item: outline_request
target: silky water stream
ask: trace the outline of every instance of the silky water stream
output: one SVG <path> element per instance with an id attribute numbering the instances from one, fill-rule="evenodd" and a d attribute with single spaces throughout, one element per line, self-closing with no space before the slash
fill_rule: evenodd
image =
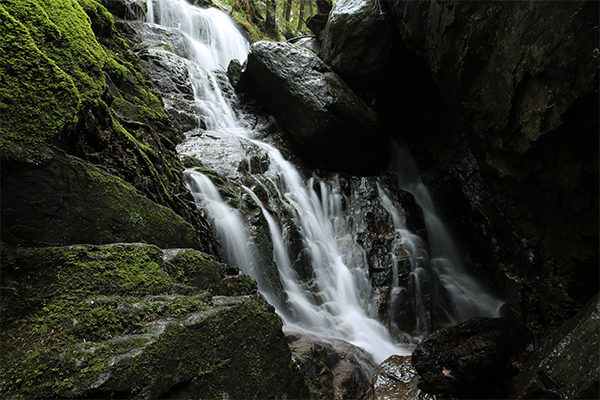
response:
<path id="1" fill-rule="evenodd" d="M 240 181 L 238 197 L 246 196 L 258 207 L 267 223 L 272 245 L 272 258 L 278 269 L 278 277 L 285 292 L 285 302 L 279 301 L 261 270 L 262 266 L 249 245 L 252 227 L 241 212 L 225 201 L 210 176 L 191 169 L 186 171 L 185 177 L 199 207 L 207 213 L 223 251 L 223 259 L 237 266 L 257 281 L 259 289 L 283 319 L 285 328 L 306 332 L 321 338 L 345 340 L 367 351 L 377 364 L 393 354 L 410 355 L 412 347 L 397 341 L 399 325 L 376 319 L 373 291 L 364 254 L 357 240 L 357 226 L 362 217 L 358 191 L 344 192 L 336 176 L 324 179 L 314 177 L 304 178 L 296 167 L 284 158 L 278 149 L 257 139 L 262 136 L 250 128 L 237 104 L 236 96 L 224 73 L 231 59 L 244 63 L 249 45 L 226 14 L 214 9 L 198 9 L 181 0 L 148 0 L 150 14 L 140 36 L 151 47 L 160 42 L 168 44 L 177 55 L 165 54 L 167 58 L 178 57 L 172 64 L 184 69 L 194 96 L 186 96 L 186 108 L 198 118 L 197 126 L 186 133 L 186 140 L 178 146 L 178 153 L 200 159 L 206 168 L 234 181 Z M 409 334 L 418 339 L 432 330 L 429 306 L 422 297 L 432 289 L 420 287 L 429 281 L 421 278 L 426 274 L 438 279 L 456 305 L 448 310 L 449 320 L 455 322 L 479 315 L 496 316 L 501 303 L 488 295 L 481 285 L 467 275 L 444 229 L 408 155 L 399 150 L 393 166 L 401 188 L 413 193 L 424 214 L 433 256 L 430 260 L 419 248 L 420 239 L 405 226 L 400 205 L 391 199 L 389 190 L 380 178 L 369 178 L 378 191 L 378 202 L 389 213 L 395 234 L 392 246 L 402 249 L 410 264 L 410 289 L 401 287 L 394 247 L 387 256 L 392 264 L 390 315 L 397 314 L 399 303 L 394 300 L 401 292 L 412 296 L 414 327 Z M 284 218 L 301 237 L 303 259 L 309 263 L 309 276 L 303 276 L 296 267 L 298 254 L 289 254 L 289 229 L 284 229 Z M 175 109 L 184 103 L 173 96 L 165 96 L 165 108 Z M 252 157 L 262 160 L 260 168 L 252 168 Z M 243 180 L 238 166 L 244 163 L 247 167 Z M 443 229 L 439 235 L 429 229 Z"/>

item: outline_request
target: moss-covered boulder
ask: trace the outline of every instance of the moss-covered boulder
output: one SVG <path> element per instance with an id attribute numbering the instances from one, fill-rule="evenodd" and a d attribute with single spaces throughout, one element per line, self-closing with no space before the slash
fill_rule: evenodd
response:
<path id="1" fill-rule="evenodd" d="M 2 221 L 1 234 L 4 243 L 21 246 L 52 246 L 79 243 L 101 244 L 119 242 L 142 242 L 167 247 L 201 247 L 195 229 L 172 210 L 149 200 L 127 182 L 75 157 L 56 151 L 52 160 L 40 167 L 11 169 L 9 164 L 3 171 L 2 190 Z"/>
<path id="2" fill-rule="evenodd" d="M 2 33 L 0 52 L 0 99 L 0 144 L 3 183 L 6 171 L 24 173 L 35 167 L 42 167 L 53 159 L 54 146 L 91 164 L 100 165 L 109 173 L 130 183 L 150 200 L 170 208 L 201 232 L 200 238 L 207 251 L 212 245 L 206 222 L 197 211 L 182 178 L 183 167 L 179 163 L 175 149 L 176 134 L 157 94 L 150 90 L 143 73 L 143 65 L 114 27 L 114 17 L 98 2 L 93 0 L 41 1 L 24 1 L 6 0 L 0 6 Z M 23 203 L 20 213 L 26 213 L 33 209 L 39 213 L 54 213 L 43 203 Z M 3 227 L 10 222 L 2 221 Z"/>
<path id="3" fill-rule="evenodd" d="M 260 398 L 305 397 L 306 390 L 292 364 L 290 351 L 284 340 L 280 319 L 256 291 L 256 285 L 236 269 L 217 262 L 214 257 L 192 250 L 162 250 L 155 246 L 118 244 L 103 246 L 76 246 L 2 252 L 2 346 L 0 368 L 0 396 L 4 398 L 165 398 L 183 397 L 200 398 Z"/>

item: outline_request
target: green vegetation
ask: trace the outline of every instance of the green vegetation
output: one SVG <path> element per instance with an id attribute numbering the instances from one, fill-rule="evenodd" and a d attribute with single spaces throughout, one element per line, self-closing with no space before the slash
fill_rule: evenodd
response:
<path id="1" fill-rule="evenodd" d="M 139 245 L 114 245 L 100 246 L 82 245 L 21 251 L 8 256 L 3 253 L 2 287 L 7 290 L 3 297 L 0 366 L 0 395 L 4 398 L 78 397 L 94 389 L 127 392 L 141 398 L 154 398 L 175 382 L 191 374 L 201 380 L 226 374 L 209 384 L 221 391 L 231 378 L 227 376 L 234 363 L 239 375 L 262 354 L 260 364 L 249 370 L 256 380 L 281 371 L 263 373 L 262 369 L 270 369 L 271 360 L 266 355 L 263 343 L 282 339 L 280 319 L 257 297 L 239 298 L 221 311 L 212 305 L 211 296 L 226 294 L 221 290 L 230 290 L 233 296 L 257 294 L 255 284 L 246 277 L 250 285 L 239 290 L 233 290 L 226 272 L 238 276 L 239 270 L 220 264 L 211 256 L 193 250 L 181 251 L 168 261 L 163 261 L 163 252 L 155 246 Z M 245 378 L 238 378 L 240 387 L 246 385 Z"/>

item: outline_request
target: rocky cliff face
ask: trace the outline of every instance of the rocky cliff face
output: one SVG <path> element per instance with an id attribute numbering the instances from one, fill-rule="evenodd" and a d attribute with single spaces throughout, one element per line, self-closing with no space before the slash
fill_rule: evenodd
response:
<path id="1" fill-rule="evenodd" d="M 471 2 L 365 2 L 339 1 L 331 12 L 320 54 L 331 63 L 332 69 L 347 78 L 353 89 L 371 99 L 384 125 L 395 130 L 392 137 L 409 144 L 418 160 L 425 181 L 434 191 L 439 209 L 463 245 L 464 259 L 506 296 L 513 311 L 536 327 L 556 325 L 581 307 L 598 289 L 598 4 L 588 2 L 570 2 L 566 8 L 558 3 L 523 2 L 513 3 Z M 339 62 L 349 53 L 343 48 L 351 48 L 352 59 L 366 59 L 373 47 L 366 38 L 371 31 L 362 25 L 372 20 L 372 31 L 382 32 L 378 46 L 390 41 L 389 24 L 394 24 L 400 37 L 387 47 L 395 50 L 378 52 L 382 62 L 376 64 Z M 360 31 L 367 31 L 361 42 L 351 40 Z M 376 84 L 374 77 L 389 84 L 387 90 Z M 364 89 L 365 82 L 370 82 L 371 92 Z"/>

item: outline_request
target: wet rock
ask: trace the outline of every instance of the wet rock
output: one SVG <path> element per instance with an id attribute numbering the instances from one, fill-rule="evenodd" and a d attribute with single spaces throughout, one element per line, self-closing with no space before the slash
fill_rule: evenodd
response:
<path id="1" fill-rule="evenodd" d="M 462 396 L 479 396 L 486 399 L 515 372 L 510 369 L 511 357 L 530 342 L 532 336 L 524 325 L 513 320 L 495 318 L 474 318 L 463 323 L 436 331 L 420 343 L 412 354 L 412 363 L 420 378 L 418 387 L 429 394 L 450 394 Z"/>
<path id="2" fill-rule="evenodd" d="M 436 396 L 421 391 L 418 387 L 418 376 L 411 363 L 409 356 L 403 356 L 393 355 L 384 361 L 376 368 L 373 378 L 373 400 L 431 400 L 436 399 Z"/>
<path id="3" fill-rule="evenodd" d="M 583 149 L 598 149 L 598 52 L 597 47 L 598 3 L 574 1 L 564 7 L 557 3 L 529 2 L 485 2 L 438 3 L 416 2 L 384 2 L 394 16 L 405 45 L 425 60 L 436 89 L 422 84 L 428 98 L 418 107 L 418 96 L 410 108 L 427 110 L 440 95 L 449 108 L 439 107 L 438 116 L 448 116 L 437 120 L 426 113 L 417 117 L 413 129 L 402 134 L 419 158 L 424 170 L 432 171 L 431 182 L 440 204 L 449 199 L 446 212 L 472 249 L 473 261 L 494 285 L 506 293 L 517 312 L 538 327 L 557 326 L 581 307 L 598 291 L 598 154 Z"/>
<path id="4" fill-rule="evenodd" d="M 118 244 L 102 246 L 84 245 L 38 249 L 2 249 L 2 326 L 2 341 L 9 337 L 12 345 L 3 346 L 2 355 L 4 384 L 0 390 L 3 397 L 48 398 L 99 398 L 122 397 L 145 398 L 251 398 L 308 397 L 308 391 L 299 372 L 291 363 L 291 354 L 283 336 L 281 320 L 257 292 L 254 282 L 244 287 L 231 285 L 231 277 L 241 275 L 238 269 L 217 262 L 213 256 L 187 249 L 172 249 L 164 252 L 154 246 L 139 244 Z M 60 371 L 44 368 L 39 365 L 60 365 Z M 39 354 L 38 358 L 27 357 L 29 353 Z"/>
<path id="5" fill-rule="evenodd" d="M 99 2 L 103 5 L 114 15 L 120 18 L 128 20 L 135 19 L 142 19 L 146 16 L 147 8 L 145 1 L 139 0 L 100 0 Z"/>
<path id="6" fill-rule="evenodd" d="M 306 49 L 287 43 L 257 42 L 251 48 L 246 68 L 242 78 L 265 109 L 276 117 L 300 156 L 310 165 L 323 168 L 365 173 L 369 171 L 377 171 L 385 166 L 389 153 L 387 142 L 379 128 L 378 117 L 356 94 L 313 53 Z"/>
<path id="7" fill-rule="evenodd" d="M 174 246 L 200 248 L 195 229 L 171 210 L 148 199 L 126 182 L 84 161 L 55 150 L 52 161 L 40 167 L 24 168 L 11 165 L 3 166 L 2 192 L 2 240 L 6 243 L 19 246 L 51 246 L 81 243 L 103 244 L 117 242 L 144 242 L 166 247 Z"/>
<path id="8" fill-rule="evenodd" d="M 600 302 L 597 294 L 582 310 L 546 338 L 539 347 L 531 354 L 517 378 L 516 388 L 510 398 L 521 399 L 556 398 L 595 399 L 600 398 L 600 364 L 598 359 L 600 311 Z"/>
<path id="9" fill-rule="evenodd" d="M 357 399 L 368 398 L 371 388 L 370 377 L 374 368 L 373 362 L 370 355 L 359 348 L 342 340 L 331 339 L 324 341 L 313 335 L 287 329 L 286 334 L 286 339 L 291 350 L 294 361 L 299 365 L 301 370 L 308 378 L 311 397 L 338 399 Z"/>
<path id="10" fill-rule="evenodd" d="M 319 56 L 357 92 L 368 102 L 375 101 L 374 93 L 365 93 L 369 90 L 373 91 L 373 86 L 378 86 L 386 82 L 389 90 L 388 70 L 393 69 L 395 48 L 400 41 L 400 37 L 386 8 L 379 1 L 355 0 L 338 0 L 330 12 L 326 27 L 323 32 Z"/>

